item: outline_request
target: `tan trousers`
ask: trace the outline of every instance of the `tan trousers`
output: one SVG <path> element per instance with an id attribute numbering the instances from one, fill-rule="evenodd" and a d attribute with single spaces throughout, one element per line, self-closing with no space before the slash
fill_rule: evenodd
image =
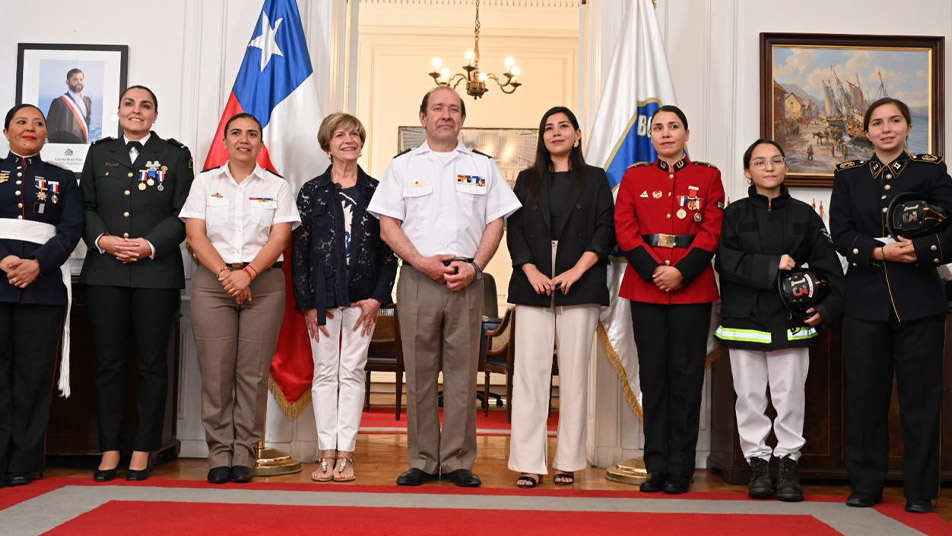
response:
<path id="1" fill-rule="evenodd" d="M 194 275 L 191 312 L 203 389 L 202 416 L 209 452 L 209 468 L 234 465 L 254 467 L 255 448 L 262 436 L 267 399 L 267 375 L 276 347 L 285 305 L 285 279 L 281 268 L 275 268 L 262 272 L 251 284 L 252 300 L 240 306 L 223 289 L 213 273 L 201 266 Z"/>
<path id="2" fill-rule="evenodd" d="M 431 474 L 446 473 L 459 469 L 471 469 L 476 456 L 476 413 L 475 388 L 483 298 L 482 281 L 475 281 L 459 292 L 450 291 L 445 284 L 437 283 L 406 264 L 401 269 L 397 292 L 397 303 L 407 379 L 408 413 L 407 418 L 409 466 Z M 443 428 L 441 433 L 438 403 L 438 378 L 441 367 L 443 372 L 444 412 Z"/>

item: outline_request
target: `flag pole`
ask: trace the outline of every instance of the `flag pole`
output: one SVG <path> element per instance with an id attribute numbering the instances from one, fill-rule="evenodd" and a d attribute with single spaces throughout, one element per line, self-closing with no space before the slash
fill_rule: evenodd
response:
<path id="1" fill-rule="evenodd" d="M 298 473 L 302 471 L 302 463 L 294 458 L 290 455 L 278 449 L 271 448 L 267 448 L 265 444 L 265 438 L 267 427 L 267 404 L 265 404 L 262 418 L 262 437 L 255 449 L 256 456 L 255 465 L 253 469 L 253 475 L 257 477 L 282 475 Z"/>

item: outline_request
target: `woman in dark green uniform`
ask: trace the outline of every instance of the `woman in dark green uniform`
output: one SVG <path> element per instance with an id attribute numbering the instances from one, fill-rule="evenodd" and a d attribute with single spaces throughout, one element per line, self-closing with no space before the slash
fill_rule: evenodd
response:
<path id="1" fill-rule="evenodd" d="M 163 140 L 150 130 L 157 116 L 157 100 L 153 92 L 144 86 L 132 86 L 121 95 L 118 116 L 124 133 L 121 139 L 106 138 L 91 145 L 81 178 L 86 213 L 85 240 L 88 250 L 79 281 L 85 284 L 92 334 L 98 360 L 97 391 L 99 436 L 103 459 L 93 478 L 97 481 L 113 480 L 119 461 L 120 437 L 126 397 L 126 365 L 132 343 L 137 360 L 136 404 L 137 422 L 127 480 L 148 479 L 154 461 L 149 454 L 160 449 L 168 378 L 167 345 L 173 318 L 180 302 L 180 289 L 184 288 L 184 272 L 180 245 L 185 237 L 185 226 L 177 216 L 187 196 L 193 177 L 192 158 L 188 148 L 173 139 Z"/>

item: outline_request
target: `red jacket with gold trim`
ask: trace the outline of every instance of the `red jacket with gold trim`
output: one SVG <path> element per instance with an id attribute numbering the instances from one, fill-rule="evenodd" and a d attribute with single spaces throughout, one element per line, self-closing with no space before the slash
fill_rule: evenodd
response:
<path id="1" fill-rule="evenodd" d="M 670 167 L 660 159 L 653 163 L 635 164 L 627 170 L 620 185 L 616 202 L 615 223 L 618 245 L 629 262 L 620 290 L 620 296 L 633 301 L 660 304 L 682 304 L 717 302 L 719 297 L 711 261 L 718 247 L 721 230 L 725 194 L 718 169 L 710 164 L 691 161 L 686 157 Z M 653 271 L 660 265 L 674 266 L 683 274 L 684 280 L 680 288 L 671 292 L 662 291 L 653 282 Z M 651 234 L 694 235 L 693 240 L 688 248 L 651 246 L 642 237 Z"/>

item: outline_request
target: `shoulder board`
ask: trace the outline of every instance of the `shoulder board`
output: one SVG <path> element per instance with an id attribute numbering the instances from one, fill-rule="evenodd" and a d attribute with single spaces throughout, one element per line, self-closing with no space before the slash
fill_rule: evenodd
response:
<path id="1" fill-rule="evenodd" d="M 93 142 L 92 141 L 92 145 L 96 145 L 102 143 L 116 140 L 116 138 L 110 137 L 105 137 L 100 139 Z"/>
<path id="2" fill-rule="evenodd" d="M 265 171 L 279 178 L 286 180 L 283 176 L 273 171 L 266 169 L 265 170 Z"/>
<path id="3" fill-rule="evenodd" d="M 172 138 L 169 138 L 165 140 L 170 144 L 180 149 L 184 150 L 188 150 L 187 146 L 186 146 L 182 143 Z"/>
<path id="4" fill-rule="evenodd" d="M 412 148 L 409 148 L 393 156 L 395 157 L 392 158 L 396 158 L 405 154 L 412 150 Z"/>
<path id="5" fill-rule="evenodd" d="M 652 162 L 649 162 L 646 161 L 642 162 L 638 162 L 628 166 L 628 169 L 636 167 L 640 167 L 645 166 L 652 164 Z"/>
<path id="6" fill-rule="evenodd" d="M 862 166 L 867 162 L 864 160 L 851 160 L 845 161 L 837 164 L 835 169 L 838 171 L 850 169 L 856 167 Z"/>
<path id="7" fill-rule="evenodd" d="M 475 149 L 472 150 L 473 153 L 481 155 L 490 159 L 494 159 L 493 158 L 492 156 Z"/>
<path id="8" fill-rule="evenodd" d="M 943 157 L 941 156 L 925 153 L 921 153 L 917 154 L 911 154 L 910 159 L 914 161 L 921 162 L 936 164 L 943 162 Z"/>
<path id="9" fill-rule="evenodd" d="M 693 164 L 701 165 L 715 169 L 719 169 L 716 166 L 710 163 L 701 161 L 692 161 Z"/>

